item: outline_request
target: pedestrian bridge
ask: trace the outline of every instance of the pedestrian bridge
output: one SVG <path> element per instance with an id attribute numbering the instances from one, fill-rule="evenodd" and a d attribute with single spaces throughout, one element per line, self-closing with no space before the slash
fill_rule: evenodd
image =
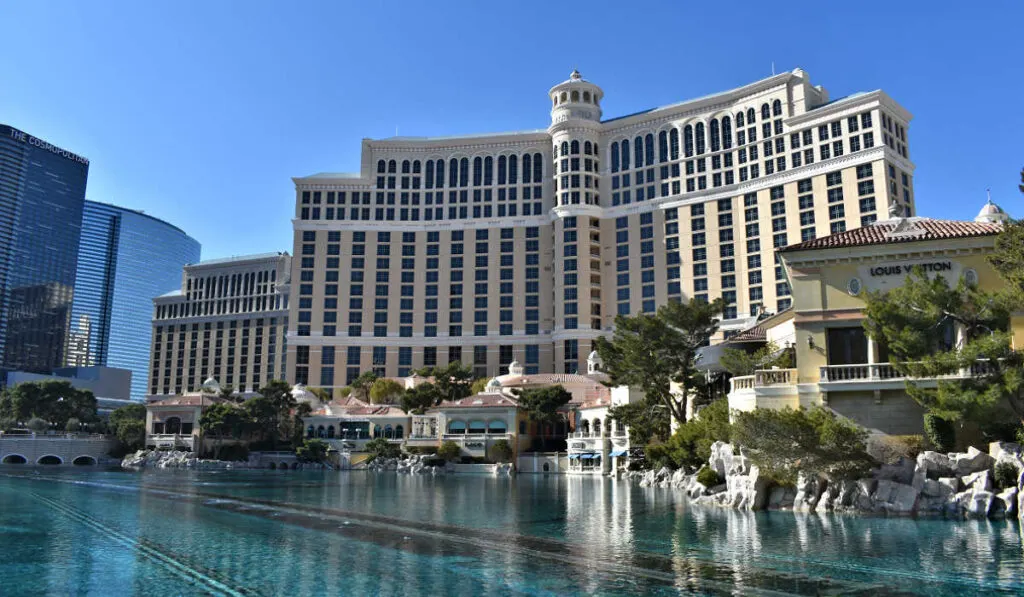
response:
<path id="1" fill-rule="evenodd" d="M 31 466 L 39 465 L 62 466 L 95 466 L 105 459 L 114 442 L 104 435 L 72 434 L 47 435 L 41 434 L 0 434 L 0 464 Z"/>

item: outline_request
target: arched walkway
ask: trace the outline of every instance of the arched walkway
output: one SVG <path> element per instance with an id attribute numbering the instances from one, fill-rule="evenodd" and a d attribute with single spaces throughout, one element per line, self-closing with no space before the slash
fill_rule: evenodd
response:
<path id="1" fill-rule="evenodd" d="M 9 454 L 3 458 L 2 463 L 5 464 L 27 464 L 27 459 L 25 456 L 18 454 Z"/>
<path id="2" fill-rule="evenodd" d="M 288 464 L 285 462 L 281 462 L 278 467 L 279 469 L 287 471 L 289 468 Z"/>
<path id="3" fill-rule="evenodd" d="M 44 455 L 37 460 L 36 464 L 43 465 L 62 465 L 63 461 L 60 457 L 53 455 Z"/>
<path id="4" fill-rule="evenodd" d="M 96 465 L 97 461 L 94 457 L 86 455 L 82 455 L 75 458 L 72 464 L 76 466 L 89 466 Z"/>

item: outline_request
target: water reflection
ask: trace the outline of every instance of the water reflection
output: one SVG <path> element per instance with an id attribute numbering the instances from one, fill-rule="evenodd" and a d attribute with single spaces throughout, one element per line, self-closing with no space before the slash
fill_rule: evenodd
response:
<path id="1" fill-rule="evenodd" d="M 144 474 L 56 472 L 45 478 L 0 476 L 0 573 L 6 594 L 61 593 L 106 594 L 443 594 L 447 595 L 680 593 L 729 594 L 741 592 L 950 595 L 1024 592 L 1021 534 L 1016 522 L 886 519 L 778 512 L 756 513 L 694 507 L 670 490 L 640 488 L 618 480 L 555 476 L 433 478 L 425 476 L 318 473 L 202 473 L 162 471 Z"/>

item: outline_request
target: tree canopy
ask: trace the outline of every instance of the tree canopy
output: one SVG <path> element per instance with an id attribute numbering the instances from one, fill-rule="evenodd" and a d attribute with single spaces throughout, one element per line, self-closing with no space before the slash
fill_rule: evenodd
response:
<path id="1" fill-rule="evenodd" d="M 97 422 L 97 401 L 92 391 L 76 389 L 68 381 L 46 380 L 36 382 L 24 382 L 7 389 L 0 396 L 0 419 L 7 425 L 23 424 L 33 418 L 39 418 L 60 429 L 64 429 L 69 419 L 75 418 L 84 423 Z"/>
<path id="2" fill-rule="evenodd" d="M 699 359 L 698 350 L 709 343 L 710 337 L 717 331 L 722 305 L 720 298 L 710 303 L 692 298 L 689 302 L 670 302 L 660 307 L 654 315 L 643 313 L 632 316 L 616 316 L 614 333 L 611 340 L 601 337 L 595 341 L 611 385 L 625 385 L 642 389 L 646 399 L 668 410 L 670 416 L 680 423 L 686 422 L 686 398 L 703 389 L 704 383 L 703 375 L 697 368 Z M 671 392 L 671 382 L 678 382 L 683 400 L 678 400 Z"/>
<path id="3" fill-rule="evenodd" d="M 369 395 L 370 401 L 374 404 L 393 404 L 400 399 L 405 389 L 403 385 L 391 379 L 385 378 L 380 378 L 375 380 L 369 389 Z"/>
<path id="4" fill-rule="evenodd" d="M 437 403 L 441 400 L 455 401 L 472 395 L 473 374 L 470 368 L 457 361 L 454 361 L 443 367 L 424 368 L 418 371 L 419 375 L 433 378 L 433 384 L 436 388 L 440 399 Z"/>
<path id="5" fill-rule="evenodd" d="M 529 389 L 517 392 L 517 398 L 520 409 L 526 412 L 529 419 L 540 423 L 555 423 L 563 416 L 557 411 L 571 401 L 573 395 L 560 385 L 555 385 L 542 388 Z"/>
<path id="6" fill-rule="evenodd" d="M 793 356 L 790 350 L 781 348 L 773 342 L 769 342 L 752 352 L 733 348 L 725 348 L 719 361 L 722 367 L 732 376 L 741 376 L 752 375 L 755 370 L 777 367 L 781 369 L 793 367 Z"/>
<path id="7" fill-rule="evenodd" d="M 929 278 L 923 271 L 916 269 L 901 286 L 884 293 L 876 292 L 867 294 L 864 326 L 869 336 L 888 347 L 892 367 L 908 378 L 906 385 L 908 394 L 931 414 L 951 422 L 974 422 L 994 438 L 1005 435 L 1006 419 L 1024 421 L 1024 361 L 1021 354 L 1013 350 L 1009 331 L 1010 313 L 1020 305 L 1013 287 L 987 293 L 962 279 L 953 287 L 942 277 Z M 936 384 L 921 384 L 913 378 L 940 378 Z"/>

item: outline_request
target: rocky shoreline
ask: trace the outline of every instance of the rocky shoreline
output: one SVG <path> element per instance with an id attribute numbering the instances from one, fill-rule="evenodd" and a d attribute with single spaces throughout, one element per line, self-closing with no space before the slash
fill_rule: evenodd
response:
<path id="1" fill-rule="evenodd" d="M 471 472 L 466 470 L 460 470 L 461 467 L 476 467 L 481 469 L 473 472 L 490 473 L 496 476 L 510 476 L 516 473 L 514 467 L 511 463 L 487 465 L 459 465 L 448 462 L 443 465 L 435 466 L 426 462 L 437 458 L 426 455 L 410 455 L 403 458 L 376 458 L 366 464 L 365 470 L 372 472 L 385 472 L 389 471 L 406 474 L 439 475 L 463 472 Z M 486 471 L 483 467 L 492 468 L 492 471 Z"/>
<path id="2" fill-rule="evenodd" d="M 121 468 L 134 470 L 144 468 L 175 469 L 216 470 L 251 469 L 248 462 L 223 461 L 197 458 L 194 453 L 185 451 L 139 450 L 133 454 L 129 454 L 122 459 Z"/>
<path id="3" fill-rule="evenodd" d="M 972 447 L 965 453 L 922 452 L 915 460 L 901 459 L 897 464 L 879 466 L 868 478 L 830 482 L 826 479 L 800 475 L 795 487 L 784 487 L 771 484 L 743 452 L 726 443 L 716 442 L 712 447 L 708 464 L 725 482 L 709 488 L 697 481 L 697 475 L 668 469 L 628 472 L 625 477 L 639 482 L 640 486 L 670 488 L 683 491 L 694 503 L 749 510 L 783 510 L 895 515 L 900 516 L 944 516 L 954 518 L 1007 518 L 1024 514 L 1024 458 L 1019 444 L 1001 442 L 991 443 L 988 454 Z M 995 468 L 1000 465 L 1013 466 L 1015 485 L 997 491 L 995 487 Z"/>

